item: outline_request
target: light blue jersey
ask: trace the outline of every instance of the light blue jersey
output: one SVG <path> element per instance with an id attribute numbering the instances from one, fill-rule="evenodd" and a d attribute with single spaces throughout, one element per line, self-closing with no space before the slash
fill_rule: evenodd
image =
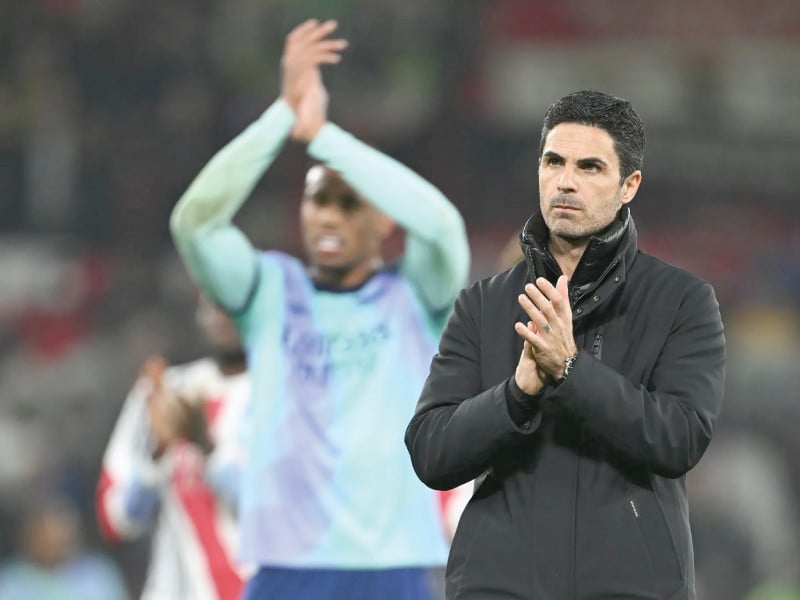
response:
<path id="1" fill-rule="evenodd" d="M 294 569 L 389 569 L 442 565 L 446 559 L 446 544 L 434 494 L 415 478 L 403 439 L 431 361 L 445 318 L 469 271 L 469 251 L 462 217 L 440 191 L 407 168 L 327 122 L 308 147 L 308 153 L 328 166 L 405 231 L 405 250 L 396 268 L 380 270 L 357 289 L 328 290 L 315 288 L 301 262 L 282 253 L 257 251 L 231 220 L 286 141 L 296 118 L 288 105 L 279 99 L 255 122 L 213 157 L 186 191 L 173 212 L 170 225 L 175 242 L 192 276 L 208 294 L 235 316 L 247 348 L 252 391 L 246 435 L 248 446 L 240 500 L 242 558 L 247 564 Z"/>
<path id="2" fill-rule="evenodd" d="M 247 464 L 240 518 L 245 560 L 264 565 L 371 568 L 443 564 L 447 550 L 435 497 L 415 476 L 403 440 L 438 340 L 439 330 L 397 269 L 381 270 L 355 291 L 315 289 L 300 261 L 275 251 L 262 254 L 260 283 L 251 306 L 239 320 L 248 351 L 254 389 L 270 389 L 269 399 L 252 403 L 248 431 L 251 459 Z"/>

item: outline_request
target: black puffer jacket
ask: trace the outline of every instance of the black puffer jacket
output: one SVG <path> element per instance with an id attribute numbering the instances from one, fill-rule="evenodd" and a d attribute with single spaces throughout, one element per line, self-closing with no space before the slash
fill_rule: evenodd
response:
<path id="1" fill-rule="evenodd" d="M 509 270 L 465 289 L 458 298 L 405 438 L 418 476 L 431 487 L 444 490 L 476 478 L 476 490 L 459 523 L 446 571 L 448 600 L 694 599 L 694 566 L 684 474 L 698 462 L 708 445 L 722 404 L 725 345 L 718 304 L 710 284 L 639 251 L 635 227 L 626 208 L 602 236 L 592 239 L 570 283 L 575 339 L 581 352 L 567 380 L 547 387 L 525 420 L 512 420 L 509 410 L 512 377 L 523 345 L 512 325 L 528 319 L 516 302 L 525 284 L 541 274 L 554 282 L 560 271 L 546 247 L 547 232 L 540 214 L 531 218 L 521 237 L 526 259 Z"/>

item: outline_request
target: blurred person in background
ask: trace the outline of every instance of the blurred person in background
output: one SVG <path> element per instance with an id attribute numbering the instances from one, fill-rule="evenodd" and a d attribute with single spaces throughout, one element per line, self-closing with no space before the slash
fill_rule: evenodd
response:
<path id="1" fill-rule="evenodd" d="M 82 525 L 76 508 L 68 498 L 56 495 L 34 499 L 29 505 L 21 523 L 20 552 L 0 569 L 0 600 L 127 600 L 128 596 L 121 573 L 113 561 L 101 554 L 90 553 L 82 548 Z"/>
<path id="2" fill-rule="evenodd" d="M 142 595 L 143 600 L 237 600 L 241 594 L 245 570 L 234 559 L 237 542 L 236 508 L 243 451 L 239 434 L 250 390 L 244 354 L 238 333 L 226 314 L 204 295 L 199 296 L 197 320 L 212 348 L 212 356 L 169 368 L 163 358 L 157 356 L 147 360 L 137 381 L 126 399 L 105 452 L 97 494 L 97 509 L 102 531 L 112 541 L 132 540 L 153 532 L 152 545 L 147 577 Z"/>
<path id="3" fill-rule="evenodd" d="M 446 571 L 448 600 L 488 600 L 504 598 L 696 598 L 685 476 L 706 451 L 723 402 L 725 342 L 719 308 L 712 287 L 701 279 L 638 251 L 636 230 L 628 206 L 640 188 L 645 129 L 629 102 L 592 90 L 569 94 L 550 106 L 545 116 L 539 147 L 539 210 L 526 222 L 521 239 L 526 260 L 460 293 L 405 438 L 416 470 L 426 485 L 443 490 L 478 477 L 477 487 L 459 522 Z"/>
<path id="4" fill-rule="evenodd" d="M 431 183 L 327 121 L 327 92 L 321 80 L 319 65 L 337 63 L 347 42 L 328 38 L 337 23 L 309 20 L 289 33 L 282 56 L 282 96 L 254 123 L 220 151 L 201 172 L 175 207 L 170 226 L 177 246 L 195 280 L 235 318 L 247 348 L 253 390 L 241 504 L 242 558 L 261 567 L 247 585 L 246 600 L 285 598 L 296 600 L 423 600 L 429 597 L 428 568 L 444 565 L 447 546 L 435 495 L 415 478 L 402 443 L 403 429 L 411 414 L 444 321 L 469 271 L 469 252 L 463 220 L 457 210 Z M 310 169 L 300 207 L 301 230 L 308 264 L 278 251 L 257 252 L 231 220 L 289 137 L 308 145 L 308 153 L 322 163 Z M 405 252 L 397 265 L 384 266 L 381 249 L 395 222 L 405 230 Z"/>

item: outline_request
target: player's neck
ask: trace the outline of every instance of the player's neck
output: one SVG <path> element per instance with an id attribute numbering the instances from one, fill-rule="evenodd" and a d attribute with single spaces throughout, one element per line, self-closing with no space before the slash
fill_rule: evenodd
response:
<path id="1" fill-rule="evenodd" d="M 316 265 L 309 266 L 309 275 L 316 285 L 321 287 L 333 289 L 344 289 L 357 288 L 367 281 L 373 274 L 384 266 L 383 261 L 381 257 L 373 257 L 373 258 L 353 266 L 341 267 L 331 267 Z"/>

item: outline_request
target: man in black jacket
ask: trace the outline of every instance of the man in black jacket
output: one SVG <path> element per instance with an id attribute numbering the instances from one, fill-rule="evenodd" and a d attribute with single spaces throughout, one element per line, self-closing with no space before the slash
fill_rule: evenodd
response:
<path id="1" fill-rule="evenodd" d="M 461 291 L 405 438 L 417 475 L 430 487 L 444 490 L 476 478 L 475 492 L 461 519 L 451 550 L 446 576 L 448 600 L 694 599 L 694 566 L 684 475 L 697 463 L 707 447 L 723 401 L 725 343 L 718 305 L 710 284 L 638 250 L 636 229 L 627 207 L 640 186 L 644 144 L 643 124 L 628 102 L 599 92 L 577 92 L 561 99 L 547 110 L 540 142 L 539 175 L 540 210 L 529 219 L 520 236 L 524 259 L 512 268 Z"/>

